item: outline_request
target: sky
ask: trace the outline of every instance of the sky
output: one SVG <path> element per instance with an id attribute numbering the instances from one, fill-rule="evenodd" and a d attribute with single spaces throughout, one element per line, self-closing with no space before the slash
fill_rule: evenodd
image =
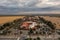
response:
<path id="1" fill-rule="evenodd" d="M 17 14 L 21 12 L 42 12 L 40 13 L 44 12 L 43 13 L 49 12 L 47 13 L 52 12 L 60 12 L 60 0 L 0 0 L 0 15 L 9 14 Z"/>

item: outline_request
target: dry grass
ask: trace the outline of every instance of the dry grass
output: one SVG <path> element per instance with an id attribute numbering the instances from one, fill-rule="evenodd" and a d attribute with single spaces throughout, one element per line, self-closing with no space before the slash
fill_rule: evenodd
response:
<path id="1" fill-rule="evenodd" d="M 25 16 L 20 17 L 22 16 L 1 16 L 0 19 L 0 24 L 1 24 L 12 21 L 16 19 L 24 17 Z"/>
<path id="2" fill-rule="evenodd" d="M 56 24 L 56 28 L 59 29 L 60 29 L 60 17 L 54 17 L 53 17 L 46 16 L 42 18 L 45 18 L 47 20 L 51 21 L 51 22 Z"/>
<path id="3" fill-rule="evenodd" d="M 16 19 L 24 17 L 25 16 L 0 16 L 0 24 L 1 24 L 12 21 Z M 41 16 L 47 20 L 51 21 L 51 22 L 56 24 L 56 28 L 59 29 L 60 29 L 60 18 L 58 17 L 53 17 L 45 16 Z"/>

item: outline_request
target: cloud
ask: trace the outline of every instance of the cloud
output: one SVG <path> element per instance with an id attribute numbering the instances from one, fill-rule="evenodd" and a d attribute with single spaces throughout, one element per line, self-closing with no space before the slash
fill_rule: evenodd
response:
<path id="1" fill-rule="evenodd" d="M 60 5 L 60 0 L 0 0 L 0 6 L 13 7 L 41 7 L 39 8 L 43 7 L 47 7 Z"/>
<path id="2" fill-rule="evenodd" d="M 56 6 L 60 5 L 60 1 L 56 0 L 41 0 L 41 4 L 40 2 L 36 4 L 38 5 L 35 6 L 40 7 L 47 7 Z"/>
<path id="3" fill-rule="evenodd" d="M 17 7 L 18 3 L 17 4 L 17 0 L 0 0 L 0 6 L 11 7 Z"/>
<path id="4" fill-rule="evenodd" d="M 60 11 L 60 0 L 0 0 L 0 14 L 2 14 L 9 13 L 7 14 L 11 13 L 10 14 L 14 13 L 23 12 L 47 12 L 56 11 L 54 12 L 59 11 Z"/>
<path id="5" fill-rule="evenodd" d="M 0 6 L 11 7 L 32 7 L 36 5 L 39 1 L 40 0 L 0 0 Z"/>

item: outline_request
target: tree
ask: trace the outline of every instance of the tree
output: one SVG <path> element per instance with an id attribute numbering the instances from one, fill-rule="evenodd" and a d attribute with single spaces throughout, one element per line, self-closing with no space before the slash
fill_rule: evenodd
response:
<path id="1" fill-rule="evenodd" d="M 33 33 L 33 29 L 32 31 L 31 27 L 28 33 L 28 34 L 32 34 Z"/>
<path id="2" fill-rule="evenodd" d="M 38 28 L 40 28 L 40 25 L 35 26 Z"/>
<path id="3" fill-rule="evenodd" d="M 21 34 L 24 32 L 20 31 L 20 35 Z"/>
<path id="4" fill-rule="evenodd" d="M 2 25 L 5 27 L 10 26 L 10 23 L 6 23 Z"/>
<path id="5" fill-rule="evenodd" d="M 29 39 L 24 39 L 27 40 Z"/>
<path id="6" fill-rule="evenodd" d="M 41 40 L 38 36 L 37 39 L 37 40 Z"/>
<path id="7" fill-rule="evenodd" d="M 38 34 L 37 30 L 36 33 L 37 34 Z"/>
<path id="8" fill-rule="evenodd" d="M 60 40 L 60 38 L 57 39 Z"/>
<path id="9" fill-rule="evenodd" d="M 35 38 L 32 40 L 37 40 Z"/>
<path id="10" fill-rule="evenodd" d="M 28 40 L 32 40 L 32 38 L 28 38 Z"/>
<path id="11" fill-rule="evenodd" d="M 55 29 L 55 27 L 52 23 L 51 21 L 47 21 L 47 25 L 52 29 Z"/>
<path id="12" fill-rule="evenodd" d="M 27 38 L 24 40 L 32 40 L 32 38 Z"/>
<path id="13" fill-rule="evenodd" d="M 4 30 L 2 34 L 2 35 L 6 35 L 7 34 L 7 30 Z"/>
<path id="14" fill-rule="evenodd" d="M 11 32 L 12 31 L 8 31 L 9 35 Z"/>
<path id="15" fill-rule="evenodd" d="M 15 20 L 14 19 L 13 23 L 17 23 L 19 24 L 24 21 L 20 18 Z"/>
<path id="16" fill-rule="evenodd" d="M 0 26 L 0 30 L 3 30 L 5 28 L 2 26 Z"/>
<path id="17" fill-rule="evenodd" d="M 60 36 L 60 32 L 56 32 L 59 34 Z"/>

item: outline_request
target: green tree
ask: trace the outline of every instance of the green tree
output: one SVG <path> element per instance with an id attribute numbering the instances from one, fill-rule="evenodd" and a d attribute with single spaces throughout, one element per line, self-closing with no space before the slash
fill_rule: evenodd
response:
<path id="1" fill-rule="evenodd" d="M 0 30 L 3 30 L 4 28 L 4 26 L 0 26 Z"/>
<path id="2" fill-rule="evenodd" d="M 57 39 L 60 40 L 60 38 Z"/>
<path id="3" fill-rule="evenodd" d="M 55 29 L 55 27 L 52 23 L 51 21 L 47 21 L 47 25 L 52 29 Z"/>
<path id="4" fill-rule="evenodd" d="M 33 29 L 32 31 L 31 27 L 28 33 L 28 34 L 32 34 L 33 33 Z"/>
<path id="5" fill-rule="evenodd" d="M 28 38 L 28 40 L 32 40 L 32 38 Z"/>
<path id="6" fill-rule="evenodd" d="M 10 26 L 12 25 L 10 23 L 6 23 L 2 25 L 5 27 Z"/>
<path id="7" fill-rule="evenodd" d="M 8 31 L 9 35 L 11 32 L 12 31 Z"/>
<path id="8" fill-rule="evenodd" d="M 4 30 L 2 34 L 3 35 L 7 35 L 7 30 Z"/>
<path id="9" fill-rule="evenodd" d="M 37 40 L 35 38 L 32 40 Z"/>
<path id="10" fill-rule="evenodd" d="M 32 40 L 32 38 L 27 38 L 24 40 Z"/>
<path id="11" fill-rule="evenodd" d="M 37 40 L 41 40 L 38 36 L 37 39 Z"/>

